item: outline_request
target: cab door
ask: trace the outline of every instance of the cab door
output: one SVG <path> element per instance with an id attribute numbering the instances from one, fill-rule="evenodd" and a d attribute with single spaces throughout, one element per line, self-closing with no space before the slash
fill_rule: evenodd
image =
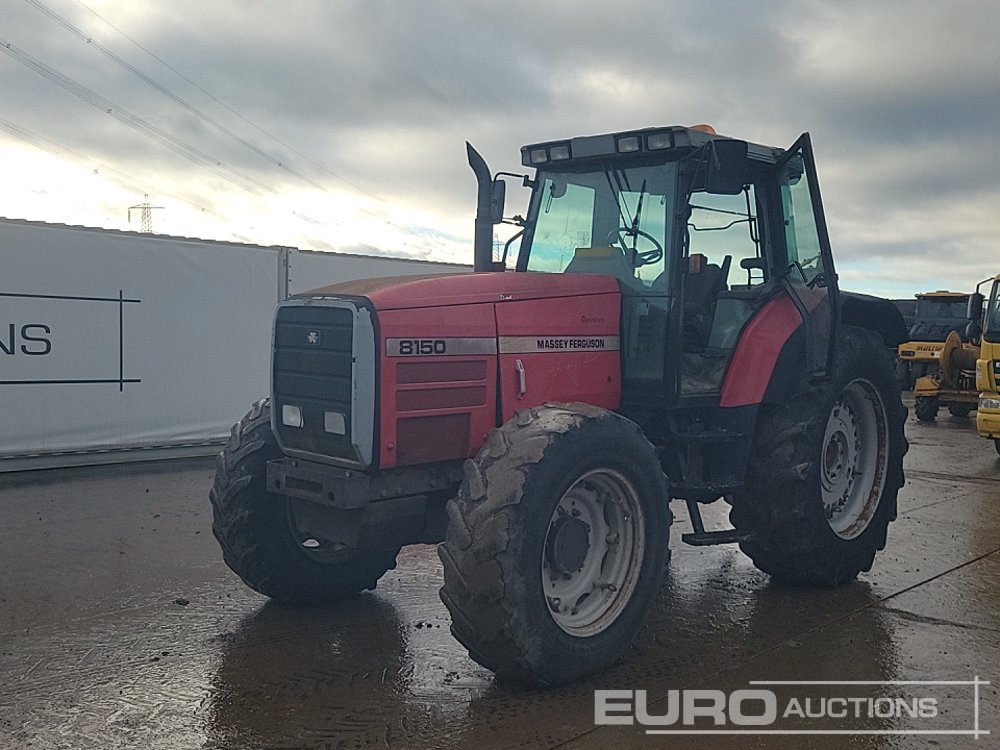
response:
<path id="1" fill-rule="evenodd" d="M 804 132 L 775 165 L 781 204 L 786 267 L 783 283 L 802 317 L 806 328 L 806 367 L 811 379 L 822 379 L 831 376 L 833 365 L 838 287 L 809 134 Z"/>

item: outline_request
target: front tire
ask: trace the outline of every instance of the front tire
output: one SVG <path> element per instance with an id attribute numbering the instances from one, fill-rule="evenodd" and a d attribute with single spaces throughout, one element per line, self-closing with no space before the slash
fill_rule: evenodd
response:
<path id="1" fill-rule="evenodd" d="M 607 669 L 624 656 L 662 584 L 669 555 L 670 514 L 666 482 L 655 450 L 635 424 L 609 411 L 582 404 L 550 404 L 518 413 L 512 421 L 493 431 L 477 457 L 466 462 L 464 481 L 456 498 L 448 504 L 449 528 L 439 553 L 445 567 L 441 597 L 453 617 L 452 633 L 467 648 L 473 659 L 502 677 L 542 684 L 564 684 Z"/>
<path id="2" fill-rule="evenodd" d="M 952 405 L 948 407 L 950 414 L 954 417 L 962 419 L 967 418 L 972 411 L 974 407 L 965 405 Z"/>
<path id="3" fill-rule="evenodd" d="M 918 420 L 925 422 L 932 422 L 936 420 L 937 414 L 940 406 L 938 397 L 934 396 L 918 396 L 915 400 L 915 413 Z"/>
<path id="4" fill-rule="evenodd" d="M 814 387 L 780 404 L 761 406 L 747 478 L 747 490 L 735 498 L 730 517 L 735 527 L 750 534 L 740 546 L 758 568 L 778 579 L 833 587 L 856 577 L 859 572 L 870 570 L 876 553 L 885 547 L 888 525 L 896 516 L 897 493 L 903 482 L 902 459 L 908 447 L 902 430 L 906 417 L 893 367 L 878 336 L 867 330 L 843 326 L 831 384 Z"/>
<path id="5" fill-rule="evenodd" d="M 225 562 L 251 589 L 281 602 L 296 604 L 315 604 L 331 602 L 367 589 L 373 589 L 381 576 L 394 567 L 399 547 L 377 550 L 351 550 L 330 554 L 314 539 L 297 528 L 294 518 L 294 507 L 289 498 L 268 491 L 266 484 L 266 463 L 283 455 L 271 432 L 269 400 L 261 400 L 232 429 L 230 439 L 216 462 L 217 473 L 210 495 L 213 511 L 213 533 L 221 545 Z"/>

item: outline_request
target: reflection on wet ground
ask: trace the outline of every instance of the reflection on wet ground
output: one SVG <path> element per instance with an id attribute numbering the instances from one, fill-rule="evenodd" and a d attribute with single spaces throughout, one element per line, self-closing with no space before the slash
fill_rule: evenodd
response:
<path id="1" fill-rule="evenodd" d="M 212 474 L 208 462 L 66 471 L 0 479 L 0 567 L 0 748 L 211 748 L 708 747 L 988 747 L 1000 731 L 1000 464 L 989 444 L 956 419 L 929 426 L 909 421 L 908 477 L 888 548 L 859 582 L 831 591 L 776 585 L 733 548 L 688 548 L 678 543 L 686 522 L 676 524 L 670 578 L 630 660 L 595 680 L 568 688 L 543 691 L 500 683 L 470 660 L 449 634 L 447 614 L 436 593 L 442 576 L 432 547 L 409 548 L 375 591 L 334 607 L 283 609 L 248 591 L 224 568 L 211 537 L 205 491 Z M 594 727 L 594 688 L 645 689 L 651 714 L 667 712 L 673 689 L 745 689 L 750 681 L 972 680 L 975 675 L 994 683 L 980 688 L 980 726 L 994 733 L 984 738 L 913 735 L 664 737 L 644 735 L 641 727 Z M 972 727 L 974 718 L 968 685 L 940 687 L 948 727 Z M 852 686 L 853 696 L 903 695 L 906 687 Z M 874 732 L 899 729 L 899 720 L 874 718 L 852 724 Z M 783 702 L 804 688 L 774 687 Z M 712 506 L 708 517 L 721 524 L 726 509 Z"/>

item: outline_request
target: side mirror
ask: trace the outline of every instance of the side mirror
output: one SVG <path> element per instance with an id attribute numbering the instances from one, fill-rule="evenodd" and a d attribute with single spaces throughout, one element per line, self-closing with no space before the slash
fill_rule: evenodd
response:
<path id="1" fill-rule="evenodd" d="M 968 297 L 966 316 L 969 320 L 977 323 L 982 320 L 984 307 L 985 296 L 978 292 L 974 292 Z"/>
<path id="2" fill-rule="evenodd" d="M 745 141 L 731 140 L 712 140 L 707 144 L 706 159 L 705 190 L 713 194 L 734 195 L 741 193 L 745 185 L 748 165 L 748 145 Z"/>
<path id="3" fill-rule="evenodd" d="M 492 223 L 497 224 L 502 223 L 505 203 L 506 183 L 502 178 L 494 178 L 492 185 L 491 201 L 490 206 Z"/>

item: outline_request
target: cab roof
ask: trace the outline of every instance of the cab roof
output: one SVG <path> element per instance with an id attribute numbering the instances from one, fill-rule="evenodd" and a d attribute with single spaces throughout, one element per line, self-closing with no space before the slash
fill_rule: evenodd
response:
<path id="1" fill-rule="evenodd" d="M 944 290 L 937 290 L 939 291 L 920 293 L 914 295 L 919 299 L 927 298 L 946 299 L 957 300 L 961 299 L 964 300 L 969 297 L 969 293 L 948 291 Z"/>
<path id="2" fill-rule="evenodd" d="M 664 126 L 577 137 L 533 144 L 522 147 L 522 166 L 537 167 L 605 156 L 653 155 L 673 149 L 695 149 L 713 140 L 738 140 L 718 133 L 711 126 L 705 125 L 689 126 Z M 774 163 L 784 151 L 780 148 L 748 142 L 748 155 L 751 159 Z"/>

